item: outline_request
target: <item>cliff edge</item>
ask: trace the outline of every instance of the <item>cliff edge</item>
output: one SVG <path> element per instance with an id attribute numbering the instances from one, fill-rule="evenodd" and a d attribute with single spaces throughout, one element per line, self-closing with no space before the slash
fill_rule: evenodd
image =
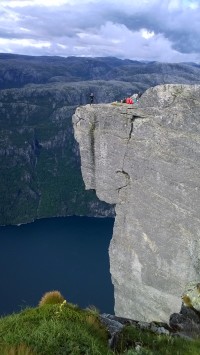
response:
<path id="1" fill-rule="evenodd" d="M 110 260 L 110 269 L 114 286 L 116 315 L 146 321 L 168 321 L 171 313 L 180 311 L 181 303 L 181 296 L 187 283 L 193 281 L 200 281 L 200 95 L 200 85 L 160 85 L 146 91 L 137 105 L 114 105 L 110 104 L 88 105 L 77 108 L 73 118 L 75 137 L 80 147 L 82 175 L 87 189 L 95 189 L 98 197 L 102 200 L 115 205 L 116 215 L 112 239 L 109 250 Z"/>

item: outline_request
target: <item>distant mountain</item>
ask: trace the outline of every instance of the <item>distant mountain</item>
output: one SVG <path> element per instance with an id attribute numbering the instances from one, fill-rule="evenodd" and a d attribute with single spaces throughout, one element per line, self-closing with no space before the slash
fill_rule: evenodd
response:
<path id="1" fill-rule="evenodd" d="M 200 82 L 200 65 L 193 63 L 174 63 L 143 62 L 128 60 L 123 60 L 111 57 L 101 58 L 91 58 L 69 57 L 65 58 L 61 57 L 51 57 L 47 56 L 37 57 L 9 54 L 0 54 L 0 87 L 1 89 L 22 87 L 27 84 L 31 83 L 36 84 L 43 84 L 55 82 L 72 82 L 92 80 L 113 80 L 129 82 L 138 87 L 139 86 L 144 90 L 150 86 L 154 86 L 163 83 L 181 83 L 188 84 Z"/>
<path id="2" fill-rule="evenodd" d="M 80 215 L 100 216 L 113 215 L 113 209 L 104 203 L 100 202 L 92 191 L 85 191 L 80 169 L 79 148 L 74 139 L 71 118 L 77 106 L 88 104 L 90 91 L 95 93 L 95 103 L 111 102 L 138 91 L 144 91 L 151 86 L 163 83 L 176 83 L 193 84 L 200 83 L 200 66 L 194 63 L 166 64 L 155 62 L 141 62 L 129 60 L 122 60 L 110 57 L 106 58 L 50 57 L 36 57 L 8 54 L 0 54 L 0 197 L 0 224 L 15 224 L 28 222 L 40 217 L 63 216 L 75 214 Z"/>

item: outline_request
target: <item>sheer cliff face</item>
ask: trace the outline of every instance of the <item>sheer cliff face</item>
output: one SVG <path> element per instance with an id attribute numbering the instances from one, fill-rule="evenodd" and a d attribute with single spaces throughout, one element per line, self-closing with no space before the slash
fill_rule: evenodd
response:
<path id="1" fill-rule="evenodd" d="M 21 89 L 0 90 L 0 224 L 17 224 L 29 222 L 38 218 L 57 216 L 75 215 L 106 216 L 112 213 L 111 207 L 97 200 L 94 191 L 85 191 L 80 169 L 80 161 L 78 145 L 74 138 L 71 118 L 79 101 L 79 89 L 86 99 L 86 93 L 73 84 L 58 85 L 31 85 Z"/>
<path id="2" fill-rule="evenodd" d="M 110 268 L 115 291 L 115 311 L 117 315 L 148 321 L 157 320 L 168 321 L 171 313 L 180 310 L 182 292 L 189 281 L 196 280 L 200 281 L 200 136 L 200 86 L 170 85 L 164 85 L 152 88 L 146 91 L 138 105 L 98 105 L 79 107 L 73 117 L 75 136 L 79 144 L 81 156 L 82 173 L 86 189 L 95 189 L 98 197 L 102 200 L 116 205 L 116 216 L 112 240 L 109 251 L 110 257 Z"/>

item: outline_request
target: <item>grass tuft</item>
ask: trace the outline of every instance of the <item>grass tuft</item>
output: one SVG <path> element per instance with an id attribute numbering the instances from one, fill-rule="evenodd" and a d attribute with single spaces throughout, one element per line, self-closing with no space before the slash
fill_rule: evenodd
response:
<path id="1" fill-rule="evenodd" d="M 192 306 L 191 300 L 189 296 L 187 295 L 183 295 L 182 298 L 182 300 L 185 306 L 191 308 Z"/>
<path id="2" fill-rule="evenodd" d="M 88 311 L 97 316 L 101 313 L 100 312 L 98 308 L 97 309 L 94 305 L 90 305 L 85 309 Z"/>
<path id="3" fill-rule="evenodd" d="M 0 354 L 3 355 L 36 355 L 36 353 L 32 351 L 32 349 L 23 344 L 18 345 L 20 346 L 3 346 L 1 347 L 0 345 Z"/>
<path id="4" fill-rule="evenodd" d="M 64 298 L 59 291 L 49 291 L 51 292 L 46 292 L 41 299 L 39 303 L 39 306 L 43 306 L 49 304 L 60 304 L 64 302 Z"/>

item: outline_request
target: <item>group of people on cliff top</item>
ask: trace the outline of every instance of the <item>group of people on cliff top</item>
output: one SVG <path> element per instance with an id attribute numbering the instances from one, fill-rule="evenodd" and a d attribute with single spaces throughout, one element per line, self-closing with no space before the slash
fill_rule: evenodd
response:
<path id="1" fill-rule="evenodd" d="M 128 97 L 126 98 L 125 96 L 123 100 L 121 100 L 121 103 L 132 104 L 136 103 L 136 101 L 137 103 L 142 94 L 141 92 L 137 92 L 139 93 L 137 94 L 132 95 L 132 97 Z M 90 106 L 94 101 L 94 95 L 92 92 L 90 95 Z"/>
<path id="2" fill-rule="evenodd" d="M 138 94 L 135 94 L 130 97 L 128 97 L 126 98 L 125 96 L 123 100 L 121 100 L 121 103 L 132 104 L 137 103 L 142 94 L 141 93 L 140 91 Z"/>

